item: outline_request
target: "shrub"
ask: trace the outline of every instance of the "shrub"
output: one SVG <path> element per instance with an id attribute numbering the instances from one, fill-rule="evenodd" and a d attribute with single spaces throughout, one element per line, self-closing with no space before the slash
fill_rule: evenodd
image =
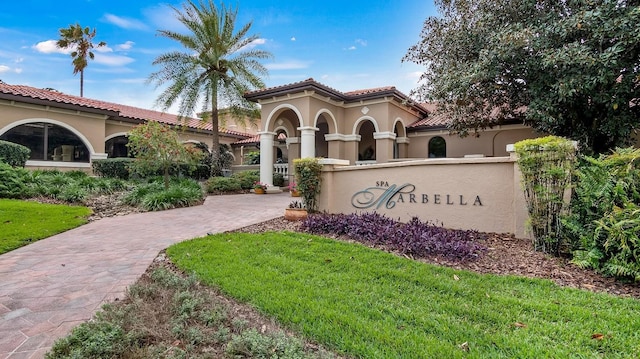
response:
<path id="1" fill-rule="evenodd" d="M 615 150 L 611 155 L 602 155 L 598 158 L 584 157 L 580 163 L 576 172 L 576 185 L 571 204 L 571 213 L 563 219 L 564 233 L 574 252 L 573 262 L 582 268 L 592 268 L 604 274 L 621 277 L 629 277 L 640 281 L 640 242 L 637 237 L 640 221 L 640 149 L 626 148 Z"/>
<path id="2" fill-rule="evenodd" d="M 130 175 L 129 169 L 129 165 L 134 160 L 131 158 L 114 158 L 110 159 L 101 159 L 92 161 L 92 168 L 94 173 L 99 176 L 104 177 L 111 178 L 128 179 Z"/>
<path id="3" fill-rule="evenodd" d="M 272 358 L 295 359 L 308 357 L 304 351 L 304 345 L 300 340 L 287 336 L 281 332 L 271 335 L 265 335 L 260 333 L 254 329 L 249 329 L 238 335 L 233 336 L 227 346 L 226 353 L 233 357 L 266 358 Z"/>
<path id="4" fill-rule="evenodd" d="M 28 148 L 19 144 L 14 143 L 6 141 L 0 140 L 0 161 L 8 164 L 13 167 L 24 167 L 29 157 L 31 150 Z"/>
<path id="5" fill-rule="evenodd" d="M 317 158 L 302 158 L 294 160 L 295 175 L 297 187 L 303 200 L 305 207 L 310 213 L 318 211 L 318 205 L 317 200 L 321 189 L 322 171 L 322 167 Z"/>
<path id="6" fill-rule="evenodd" d="M 235 173 L 231 177 L 236 178 L 240 181 L 241 189 L 249 189 L 253 188 L 255 182 L 260 181 L 260 174 L 258 170 L 252 170 L 248 171 L 244 171 Z"/>
<path id="7" fill-rule="evenodd" d="M 26 183 L 30 180 L 30 175 L 28 171 L 22 168 L 14 168 L 6 163 L 0 162 L 0 185 L 0 198 L 26 198 L 30 196 L 32 192 Z"/>
<path id="8" fill-rule="evenodd" d="M 370 245 L 383 245 L 390 249 L 401 253 L 418 257 L 423 257 L 435 255 L 450 259 L 459 261 L 476 259 L 486 251 L 486 247 L 476 241 L 484 239 L 483 235 L 477 231 L 463 230 L 453 230 L 423 222 L 416 218 L 405 224 L 393 220 L 377 213 L 365 213 L 363 214 L 316 214 L 308 217 L 302 223 L 302 228 L 309 233 L 318 234 L 332 234 L 338 236 L 347 236 L 352 239 Z"/>
<path id="9" fill-rule="evenodd" d="M 246 154 L 245 155 L 245 162 L 243 162 L 247 165 L 253 165 L 260 164 L 260 152 L 258 151 L 252 151 Z"/>
<path id="10" fill-rule="evenodd" d="M 202 201 L 203 196 L 202 189 L 196 180 L 190 179 L 172 180 L 168 189 L 164 189 L 162 176 L 149 183 L 139 185 L 135 187 L 127 194 L 123 197 L 123 202 L 130 205 L 138 206 L 149 211 L 156 211 L 174 208 L 190 206 Z"/>
<path id="11" fill-rule="evenodd" d="M 231 177 L 212 177 L 205 182 L 205 186 L 207 193 L 235 192 L 242 190 L 241 183 L 237 178 Z"/>
<path id="12" fill-rule="evenodd" d="M 565 212 L 567 208 L 564 198 L 565 192 L 570 186 L 575 157 L 575 148 L 572 142 L 563 138 L 552 136 L 520 141 L 515 144 L 515 150 L 518 156 L 517 162 L 522 175 L 521 181 L 524 190 L 533 238 L 534 250 L 556 255 L 559 255 L 561 243 L 561 217 Z"/>
<path id="13" fill-rule="evenodd" d="M 280 187 L 284 185 L 285 180 L 283 175 L 279 173 L 273 173 L 273 175 L 272 182 L 274 186 Z"/>

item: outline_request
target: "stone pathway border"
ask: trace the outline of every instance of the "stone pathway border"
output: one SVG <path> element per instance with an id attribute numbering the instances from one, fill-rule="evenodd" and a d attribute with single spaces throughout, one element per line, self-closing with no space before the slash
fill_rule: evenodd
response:
<path id="1" fill-rule="evenodd" d="M 209 196 L 202 206 L 105 218 L 31 244 L 0 256 L 0 359 L 43 358 L 55 340 L 68 334 L 73 327 L 90 319 L 103 304 L 123 297 L 127 287 L 135 282 L 144 272 L 159 252 L 172 244 L 189 239 L 239 228 L 282 216 L 291 199 L 288 193 L 263 195 L 247 194 L 237 195 Z"/>

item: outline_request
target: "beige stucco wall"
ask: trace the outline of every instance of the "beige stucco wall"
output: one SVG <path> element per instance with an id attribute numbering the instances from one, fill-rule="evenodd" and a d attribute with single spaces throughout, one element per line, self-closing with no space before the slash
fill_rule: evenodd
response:
<path id="1" fill-rule="evenodd" d="M 491 158 L 441 159 L 410 161 L 362 166 L 342 166 L 326 165 L 323 174 L 323 181 L 320 199 L 320 209 L 333 213 L 356 213 L 366 211 L 375 211 L 389 217 L 407 221 L 416 216 L 425 221 L 440 223 L 449 228 L 472 229 L 489 232 L 513 233 L 520 237 L 528 237 L 523 228 L 527 218 L 523 194 L 519 184 L 519 177 L 514 160 L 508 157 Z M 380 200 L 386 191 L 392 191 L 386 199 Z M 368 201 L 372 202 L 373 206 L 362 205 Z M 397 193 L 391 190 L 400 189 Z"/>
<path id="2" fill-rule="evenodd" d="M 508 156 L 505 145 L 514 143 L 524 139 L 538 137 L 542 135 L 532 129 L 521 125 L 508 125 L 506 126 L 498 126 L 493 129 L 488 129 L 479 133 L 477 137 L 472 134 L 463 138 L 455 134 L 450 134 L 448 130 L 409 132 L 408 137 L 410 138 L 409 153 L 409 158 L 424 158 L 428 157 L 428 148 L 429 140 L 435 136 L 439 136 L 445 139 L 447 146 L 447 157 L 452 158 L 456 158 L 478 154 L 488 157 L 493 157 Z"/>
<path id="3" fill-rule="evenodd" d="M 94 153 L 104 153 L 105 124 L 106 116 L 92 114 L 75 111 L 24 104 L 12 104 L 6 101 L 0 101 L 0 132 L 4 133 L 11 128 L 15 127 L 16 123 L 22 124 L 28 122 L 46 122 L 65 125 L 73 132 L 77 134 L 81 134 L 80 138 L 84 137 L 89 142 L 84 144 L 89 148 L 93 148 Z"/>

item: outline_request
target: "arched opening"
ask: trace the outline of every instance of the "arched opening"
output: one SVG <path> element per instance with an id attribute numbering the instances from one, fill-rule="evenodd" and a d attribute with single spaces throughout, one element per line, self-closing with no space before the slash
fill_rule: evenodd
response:
<path id="1" fill-rule="evenodd" d="M 329 153 L 328 143 L 324 137 L 329 133 L 329 125 L 327 120 L 324 115 L 320 115 L 317 120 L 316 126 L 318 130 L 315 137 L 315 151 L 316 157 L 320 157 L 329 158 Z"/>
<path id="2" fill-rule="evenodd" d="M 371 121 L 367 120 L 361 123 L 358 133 L 361 137 L 358 147 L 358 161 L 376 161 L 376 142 L 373 135 L 375 131 L 375 126 Z"/>
<path id="3" fill-rule="evenodd" d="M 275 163 L 280 164 L 288 162 L 288 151 L 286 143 L 287 137 L 287 132 L 281 128 L 276 131 L 275 142 L 276 151 L 275 154 Z"/>
<path id="4" fill-rule="evenodd" d="M 43 122 L 32 122 L 19 125 L 9 130 L 0 136 L 0 140 L 16 143 L 28 147 L 31 151 L 29 160 L 48 161 L 79 162 L 83 162 L 88 163 L 90 158 L 90 151 L 83 141 L 75 134 L 70 130 L 55 124 Z"/>
<path id="5" fill-rule="evenodd" d="M 105 151 L 109 158 L 114 158 L 129 157 L 129 153 L 127 145 L 128 143 L 128 137 L 121 135 L 123 136 L 118 136 L 108 139 L 105 143 Z"/>
<path id="6" fill-rule="evenodd" d="M 394 126 L 394 131 L 395 137 L 393 145 L 393 157 L 394 159 L 401 158 L 400 144 L 397 140 L 402 137 L 403 139 L 405 136 L 405 130 L 403 125 L 401 121 L 397 121 Z"/>
<path id="7" fill-rule="evenodd" d="M 446 143 L 445 139 L 439 136 L 435 136 L 429 140 L 428 149 L 428 158 L 446 158 Z"/>

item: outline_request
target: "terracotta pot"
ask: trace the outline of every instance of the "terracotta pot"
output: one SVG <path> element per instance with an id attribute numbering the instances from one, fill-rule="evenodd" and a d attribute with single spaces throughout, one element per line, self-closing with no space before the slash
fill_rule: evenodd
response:
<path id="1" fill-rule="evenodd" d="M 287 208 L 286 207 L 284 216 L 286 220 L 293 221 L 297 221 L 304 220 L 308 215 L 308 213 L 306 209 L 294 208 Z"/>
<path id="2" fill-rule="evenodd" d="M 291 190 L 290 193 L 291 193 L 291 197 L 300 197 L 300 195 L 299 191 L 295 190 Z"/>
<path id="3" fill-rule="evenodd" d="M 265 194 L 265 190 L 261 188 L 255 188 L 254 191 L 257 194 Z"/>

